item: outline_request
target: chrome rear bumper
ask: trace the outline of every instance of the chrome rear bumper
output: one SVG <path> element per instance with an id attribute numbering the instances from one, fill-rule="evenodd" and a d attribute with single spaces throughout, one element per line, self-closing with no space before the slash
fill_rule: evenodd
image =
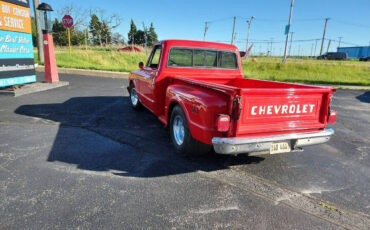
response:
<path id="1" fill-rule="evenodd" d="M 298 148 L 310 145 L 314 145 L 324 143 L 328 141 L 334 133 L 334 129 L 326 129 L 324 130 L 315 132 L 297 133 L 286 134 L 269 136 L 253 137 L 250 138 L 246 137 L 222 138 L 216 137 L 212 138 L 212 143 L 214 147 L 216 153 L 223 154 L 235 154 L 246 153 L 270 151 L 271 144 L 283 141 L 287 141 L 293 151 Z"/>

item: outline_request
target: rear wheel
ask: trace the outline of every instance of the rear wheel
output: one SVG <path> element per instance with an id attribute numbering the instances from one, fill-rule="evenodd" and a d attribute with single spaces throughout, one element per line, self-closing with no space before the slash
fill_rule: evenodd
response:
<path id="1" fill-rule="evenodd" d="M 186 117 L 181 107 L 177 105 L 173 109 L 171 114 L 170 127 L 171 138 L 173 145 L 178 153 L 183 156 L 189 156 L 202 155 L 207 153 L 211 151 L 212 146 L 204 144 L 194 139 L 191 135 Z"/>
<path id="2" fill-rule="evenodd" d="M 140 101 L 139 100 L 135 86 L 132 82 L 131 84 L 130 87 L 130 100 L 132 107 L 136 110 L 137 110 L 141 109 L 142 105 Z"/>

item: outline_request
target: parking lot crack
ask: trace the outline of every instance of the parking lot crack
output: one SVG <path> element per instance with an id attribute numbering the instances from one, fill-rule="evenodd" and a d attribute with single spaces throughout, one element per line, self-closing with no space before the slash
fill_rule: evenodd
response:
<path id="1" fill-rule="evenodd" d="M 260 197 L 271 201 L 276 205 L 281 204 L 300 211 L 308 215 L 310 215 L 325 221 L 342 228 L 349 229 L 367 229 L 370 224 L 370 217 L 364 213 L 360 213 L 350 209 L 340 208 L 336 205 L 325 201 L 322 201 L 314 197 L 302 193 L 296 192 L 275 183 L 248 173 L 241 174 L 234 170 L 220 170 L 209 172 L 202 171 L 198 171 L 201 175 L 218 181 L 240 189 Z M 326 207 L 334 207 L 336 208 L 329 209 Z"/>

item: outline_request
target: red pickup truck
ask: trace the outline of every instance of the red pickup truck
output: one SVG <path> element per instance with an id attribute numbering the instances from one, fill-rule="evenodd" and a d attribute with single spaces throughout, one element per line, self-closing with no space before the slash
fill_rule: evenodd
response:
<path id="1" fill-rule="evenodd" d="M 331 129 L 326 129 L 326 124 L 336 122 L 336 111 L 330 110 L 329 106 L 333 89 L 315 86 L 243 78 L 240 55 L 236 46 L 227 44 L 209 42 L 178 40 L 166 40 L 155 44 L 146 64 L 139 63 L 139 70 L 130 72 L 128 90 L 130 94 L 130 100 L 133 108 L 138 109 L 143 106 L 155 114 L 164 125 L 169 126 L 172 142 L 177 152 L 183 155 L 195 155 L 208 152 L 213 147 L 216 153 L 223 154 L 238 154 L 242 153 L 257 154 L 269 153 L 271 154 L 301 150 L 303 146 L 318 144 L 328 141 L 335 132 Z"/>

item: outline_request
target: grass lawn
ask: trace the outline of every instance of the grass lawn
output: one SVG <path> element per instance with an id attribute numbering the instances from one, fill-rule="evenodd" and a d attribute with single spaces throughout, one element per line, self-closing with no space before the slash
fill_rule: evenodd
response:
<path id="1" fill-rule="evenodd" d="M 281 58 L 275 58 L 257 57 L 254 62 L 249 58 L 243 61 L 243 73 L 246 77 L 259 79 L 279 81 L 305 83 L 340 84 L 363 85 L 370 85 L 370 62 L 360 62 L 351 60 L 347 61 L 330 61 L 310 59 L 288 59 L 287 64 L 281 64 Z M 118 52 L 113 48 L 97 48 L 85 50 L 80 48 L 73 48 L 71 57 L 68 53 L 68 48 L 55 48 L 57 64 L 60 67 L 116 71 L 124 72 L 138 69 L 138 63 L 141 61 L 146 62 L 145 53 L 138 53 Z M 37 54 L 35 54 L 35 60 L 37 60 Z"/>
<path id="2" fill-rule="evenodd" d="M 146 58 L 144 53 L 140 53 L 118 52 L 114 49 L 115 50 L 93 50 L 73 49 L 70 57 L 67 49 L 56 48 L 55 51 L 57 66 L 62 67 L 83 69 L 100 70 L 115 71 L 126 72 L 138 69 L 138 63 L 141 61 L 145 62 Z M 37 53 L 35 53 L 35 60 L 37 60 Z"/>
<path id="3" fill-rule="evenodd" d="M 281 64 L 281 58 L 256 58 L 256 62 L 252 62 L 250 57 L 247 61 L 243 61 L 243 74 L 247 77 L 268 80 L 305 83 L 349 84 L 356 85 L 370 85 L 370 62 L 337 61 L 329 61 L 309 59 L 305 60 L 290 60 L 285 64 Z"/>

